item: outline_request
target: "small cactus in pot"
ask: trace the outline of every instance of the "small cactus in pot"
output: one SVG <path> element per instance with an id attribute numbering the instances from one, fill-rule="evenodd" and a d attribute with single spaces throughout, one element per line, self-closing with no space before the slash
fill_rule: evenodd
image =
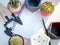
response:
<path id="1" fill-rule="evenodd" d="M 52 2 L 47 2 L 49 1 L 45 2 L 41 5 L 40 11 L 42 15 L 47 16 L 51 15 L 54 11 L 54 4 L 53 6 Z"/>
<path id="2" fill-rule="evenodd" d="M 10 12 L 15 14 L 19 12 L 20 12 L 22 6 L 20 1 L 18 0 L 9 0 L 8 6 L 7 6 Z"/>
<path id="3" fill-rule="evenodd" d="M 11 37 L 10 38 L 8 44 L 11 45 L 24 45 L 24 41 L 23 37 L 17 34 L 16 34 Z"/>

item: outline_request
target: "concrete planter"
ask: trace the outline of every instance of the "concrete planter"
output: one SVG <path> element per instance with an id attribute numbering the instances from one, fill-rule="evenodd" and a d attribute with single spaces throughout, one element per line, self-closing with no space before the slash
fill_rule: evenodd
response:
<path id="1" fill-rule="evenodd" d="M 51 23 L 48 29 L 48 35 L 53 39 L 60 39 L 60 31 L 57 31 L 56 28 L 58 27 L 53 26 L 53 23 Z M 60 27 L 60 24 L 59 25 Z M 58 37 L 58 35 L 59 35 L 59 36 Z"/>
<path id="2" fill-rule="evenodd" d="M 40 7 L 41 0 L 25 0 L 26 7 L 31 11 L 33 12 L 39 9 Z"/>

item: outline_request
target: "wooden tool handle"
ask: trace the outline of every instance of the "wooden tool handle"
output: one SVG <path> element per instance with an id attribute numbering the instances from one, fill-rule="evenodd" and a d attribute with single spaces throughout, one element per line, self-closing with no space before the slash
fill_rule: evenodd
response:
<path id="1" fill-rule="evenodd" d="M 9 8 L 5 7 L 1 2 L 0 5 L 0 6 L 6 10 L 8 14 L 9 12 L 10 16 L 11 14 L 8 9 Z"/>
<path id="2" fill-rule="evenodd" d="M 3 16 L 5 15 L 0 9 L 0 21 L 4 24 L 5 24 L 5 20 Z"/>
<path id="3" fill-rule="evenodd" d="M 7 7 L 5 7 L 1 2 L 0 5 L 0 11 L 1 9 L 10 20 L 11 18 L 12 17 L 10 12 L 9 11 Z"/>

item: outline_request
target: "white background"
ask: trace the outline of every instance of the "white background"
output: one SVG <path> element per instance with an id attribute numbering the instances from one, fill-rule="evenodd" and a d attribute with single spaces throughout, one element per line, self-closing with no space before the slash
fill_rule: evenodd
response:
<path id="1" fill-rule="evenodd" d="M 41 14 L 40 14 L 39 10 L 35 12 L 31 13 L 33 12 L 30 11 L 25 7 L 23 11 L 24 12 L 22 12 L 20 17 L 23 23 L 23 25 L 16 24 L 15 29 L 11 32 L 24 36 L 22 37 L 30 39 L 30 37 L 40 30 L 43 29 L 42 31 L 44 32 L 44 31 L 41 19 Z M 51 16 L 47 17 L 42 16 L 44 18 L 46 25 L 47 28 L 50 23 L 55 21 L 55 22 L 60 20 L 60 14 L 59 16 L 60 12 L 60 9 L 59 0 L 49 0 L 48 1 L 52 1 L 53 2 L 55 6 L 55 10 L 53 14 Z M 5 34 L 4 31 L 5 29 L 2 23 L 0 21 L 0 45 L 8 45 L 8 41 L 10 37 Z M 0 2 L 4 4 L 6 7 L 8 3 L 8 0 L 0 0 Z M 23 5 L 24 0 L 21 0 L 21 1 Z M 42 2 L 43 2 L 47 1 L 47 0 L 42 0 Z M 58 45 L 59 42 L 57 42 L 56 45 Z M 55 45 L 55 44 L 54 43 L 54 45 Z"/>

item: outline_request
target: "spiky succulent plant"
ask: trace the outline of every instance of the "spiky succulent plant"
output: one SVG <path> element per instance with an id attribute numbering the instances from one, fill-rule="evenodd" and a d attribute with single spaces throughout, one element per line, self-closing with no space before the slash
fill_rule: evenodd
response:
<path id="1" fill-rule="evenodd" d="M 18 4 L 19 0 L 9 0 L 9 4 L 15 8 L 19 7 L 18 6 Z"/>

